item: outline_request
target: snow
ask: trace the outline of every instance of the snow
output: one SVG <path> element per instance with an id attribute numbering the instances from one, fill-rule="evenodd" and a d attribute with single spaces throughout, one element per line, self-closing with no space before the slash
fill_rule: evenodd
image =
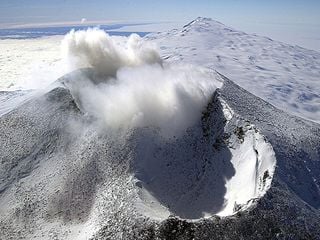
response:
<path id="1" fill-rule="evenodd" d="M 304 118 L 320 122 L 320 53 L 316 51 L 306 49 L 296 46 L 291 46 L 287 44 L 275 41 L 269 38 L 246 33 L 233 29 L 213 20 L 205 18 L 198 18 L 183 28 L 146 36 L 152 41 L 158 44 L 161 50 L 162 57 L 168 61 L 173 62 L 184 62 L 196 64 L 214 69 L 227 77 L 245 89 L 267 101 L 279 108 Z"/>
<path id="2" fill-rule="evenodd" d="M 246 123 L 243 127 L 239 122 L 239 129 L 244 132 L 239 135 L 234 130 L 228 141 L 227 147 L 218 146 L 216 151 L 212 151 L 208 148 L 201 146 L 194 147 L 193 141 L 202 141 L 197 134 L 176 139 L 169 141 L 164 139 L 160 140 L 154 132 L 149 132 L 138 140 L 137 156 L 135 162 L 135 178 L 134 182 L 138 189 L 139 197 L 136 203 L 137 209 L 147 217 L 157 220 L 163 220 L 172 215 L 176 215 L 184 219 L 197 220 L 210 217 L 214 215 L 229 216 L 249 208 L 253 204 L 255 199 L 261 198 L 270 187 L 276 163 L 276 158 L 272 147 L 253 125 Z M 213 112 L 212 118 L 219 121 L 211 123 L 217 125 L 216 131 L 221 131 L 221 124 L 218 119 L 226 119 L 228 123 L 232 120 L 242 122 L 227 104 L 223 102 L 221 112 Z M 216 143 L 219 138 L 219 134 L 209 140 Z M 200 132 L 196 127 L 192 132 Z M 227 123 L 225 131 L 229 128 Z M 224 117 L 218 115 L 223 113 Z"/>
<path id="3" fill-rule="evenodd" d="M 244 138 L 243 143 L 236 148 L 235 149 L 231 148 L 232 157 L 231 161 L 235 169 L 235 174 L 226 184 L 227 191 L 225 197 L 227 203 L 224 209 L 217 214 L 221 216 L 226 216 L 235 213 L 235 205 L 245 205 L 248 209 L 250 200 L 262 197 L 270 187 L 273 174 L 276 162 L 275 154 L 271 145 L 265 141 L 263 136 L 256 131 L 250 124 L 247 128 Z"/>
<path id="4" fill-rule="evenodd" d="M 1 102 L 0 109 L 0 116 L 1 116 L 7 113 L 16 108 L 20 105 L 29 100 L 37 94 L 35 92 L 21 91 L 13 91 L 11 92 L 0 92 L 0 104 Z"/>
<path id="5" fill-rule="evenodd" d="M 52 37 L 47 37 L 35 39 L 26 39 L 16 40 L 10 39 L 4 40 L 0 40 L 0 90 L 15 89 L 21 89 L 41 88 L 45 87 L 50 83 L 54 81 L 59 77 L 60 77 L 68 72 L 61 60 L 60 49 L 61 36 L 54 36 Z"/>

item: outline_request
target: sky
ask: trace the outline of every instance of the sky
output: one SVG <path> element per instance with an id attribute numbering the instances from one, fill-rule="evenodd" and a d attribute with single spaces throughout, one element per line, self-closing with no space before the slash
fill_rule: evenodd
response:
<path id="1" fill-rule="evenodd" d="M 84 18 L 88 21 L 98 21 L 105 22 L 110 21 L 133 22 L 157 22 L 166 21 L 186 23 L 199 16 L 209 17 L 241 30 L 268 36 L 280 40 L 289 40 L 293 38 L 300 38 L 296 42 L 308 42 L 314 48 L 320 48 L 319 44 L 320 40 L 320 0 L 271 0 L 265 1 L 251 0 L 140 0 L 55 0 L 0 0 L 0 26 L 4 27 L 14 25 L 65 22 L 79 22 Z"/>

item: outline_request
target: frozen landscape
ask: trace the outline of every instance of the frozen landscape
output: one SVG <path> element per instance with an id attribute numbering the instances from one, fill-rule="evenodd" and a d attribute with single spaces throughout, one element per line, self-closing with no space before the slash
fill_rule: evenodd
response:
<path id="1" fill-rule="evenodd" d="M 0 39 L 1 56 L 0 67 L 0 239 L 247 239 L 320 239 L 320 52 L 275 41 L 269 38 L 245 33 L 208 18 L 198 18 L 180 28 L 151 34 L 124 34 L 113 36 L 98 28 L 73 30 L 65 35 L 43 36 L 27 39 Z"/>

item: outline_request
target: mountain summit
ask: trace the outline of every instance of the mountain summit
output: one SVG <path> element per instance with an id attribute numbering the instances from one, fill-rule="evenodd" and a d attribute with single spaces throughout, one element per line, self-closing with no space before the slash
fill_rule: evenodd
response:
<path id="1" fill-rule="evenodd" d="M 246 33 L 226 26 L 221 23 L 208 18 L 198 18 L 181 28 L 149 36 L 148 38 L 158 44 L 161 48 L 162 57 L 168 61 L 173 62 L 182 62 L 196 64 L 210 68 L 215 70 L 222 74 L 252 93 L 271 103 L 275 106 L 298 116 L 319 122 L 320 116 L 320 97 L 319 93 L 320 85 L 318 79 L 320 75 L 320 53 L 312 50 L 308 50 L 297 46 L 293 46 L 264 37 Z"/>

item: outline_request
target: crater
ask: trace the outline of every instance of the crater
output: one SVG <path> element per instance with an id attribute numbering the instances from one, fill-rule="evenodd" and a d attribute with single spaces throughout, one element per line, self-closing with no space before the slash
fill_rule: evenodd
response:
<path id="1" fill-rule="evenodd" d="M 214 215 L 223 216 L 229 216 L 249 208 L 255 201 L 263 196 L 270 187 L 276 162 L 275 154 L 271 145 L 254 125 L 234 113 L 230 107 L 219 96 L 218 90 L 215 90 L 211 99 L 201 114 L 201 110 L 192 114 L 185 114 L 180 118 L 172 118 L 171 122 L 166 121 L 165 124 L 172 132 L 164 134 L 160 124 L 141 124 L 127 128 L 123 136 L 118 136 L 125 139 L 127 148 L 130 149 L 129 168 L 133 176 L 133 183 L 137 192 L 135 204 L 136 208 L 141 214 L 154 219 L 165 219 L 172 215 L 185 219 L 195 220 L 210 217 Z M 180 127 L 177 121 L 183 119 L 182 124 L 187 116 L 195 118 L 191 125 L 181 127 L 180 131 L 175 132 L 176 127 Z M 150 115 L 157 114 L 154 108 L 148 107 L 144 114 L 147 119 L 156 117 Z M 93 75 L 94 83 L 94 87 L 99 86 L 98 78 Z M 71 88 L 73 95 L 81 107 L 80 99 Z M 188 105 L 184 110 L 190 110 L 188 103 L 184 102 L 182 106 Z M 70 82 L 63 80 L 63 84 L 70 87 Z M 150 97 L 150 106 L 154 105 L 151 101 L 155 99 Z M 108 111 L 109 115 L 115 112 Z"/>
<path id="2" fill-rule="evenodd" d="M 198 123 L 188 129 L 184 135 L 169 139 L 163 138 L 157 129 L 146 128 L 135 130 L 132 136 L 134 144 L 134 156 L 132 160 L 132 171 L 134 175 L 134 183 L 138 193 L 136 204 L 138 211 L 150 218 L 161 220 L 173 215 L 185 219 L 195 220 L 210 217 L 214 215 L 223 216 L 229 216 L 246 209 L 252 205 L 255 199 L 261 198 L 270 187 L 276 162 L 275 154 L 272 147 L 258 130 L 252 124 L 239 118 L 216 93 Z"/>

